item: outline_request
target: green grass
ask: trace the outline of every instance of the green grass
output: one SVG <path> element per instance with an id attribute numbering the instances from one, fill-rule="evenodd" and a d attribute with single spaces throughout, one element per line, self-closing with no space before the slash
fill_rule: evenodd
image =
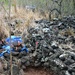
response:
<path id="1" fill-rule="evenodd" d="M 8 5 L 8 0 L 0 0 L 0 2 L 4 2 L 4 5 Z"/>

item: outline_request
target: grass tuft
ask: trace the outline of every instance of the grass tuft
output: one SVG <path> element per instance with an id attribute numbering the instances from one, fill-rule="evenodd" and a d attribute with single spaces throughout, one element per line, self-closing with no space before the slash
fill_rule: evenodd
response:
<path id="1" fill-rule="evenodd" d="M 8 26 L 5 26 L 3 22 L 0 20 L 0 39 L 3 39 L 9 36 L 9 30 Z"/>

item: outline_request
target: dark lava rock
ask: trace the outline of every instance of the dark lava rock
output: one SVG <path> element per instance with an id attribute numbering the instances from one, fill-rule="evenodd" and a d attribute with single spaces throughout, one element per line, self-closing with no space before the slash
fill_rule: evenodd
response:
<path id="1" fill-rule="evenodd" d="M 41 64 L 41 62 L 35 61 L 34 65 L 35 67 L 39 67 Z"/>
<path id="2" fill-rule="evenodd" d="M 66 53 L 62 54 L 58 57 L 63 61 L 65 61 L 66 58 L 68 58 L 68 54 L 64 54 Z"/>
<path id="3" fill-rule="evenodd" d="M 64 75 L 71 75 L 67 70 Z"/>
<path id="4" fill-rule="evenodd" d="M 52 48 L 54 49 L 58 48 L 58 46 L 56 42 L 54 40 L 51 45 Z"/>
<path id="5" fill-rule="evenodd" d="M 26 67 L 30 66 L 30 61 L 26 61 L 25 64 Z"/>
<path id="6" fill-rule="evenodd" d="M 69 52 L 69 55 L 71 55 L 71 57 L 74 61 L 75 59 L 75 52 Z"/>
<path id="7" fill-rule="evenodd" d="M 9 59 L 10 58 L 10 54 L 6 53 L 4 53 L 4 57 Z"/>
<path id="8" fill-rule="evenodd" d="M 19 71 L 20 71 L 18 66 L 17 65 L 13 65 L 12 70 L 13 68 L 13 73 L 12 71 L 13 75 L 19 75 Z"/>
<path id="9" fill-rule="evenodd" d="M 24 52 L 26 51 L 20 52 L 19 53 L 16 51 L 13 53 L 12 54 L 15 59 L 15 57 L 15 55 L 17 59 L 16 60 L 20 59 L 21 61 L 21 67 L 23 70 L 27 69 L 25 68 L 30 66 L 39 67 L 43 67 L 52 69 L 55 73 L 57 75 L 75 75 L 75 47 L 74 49 L 75 41 L 75 18 L 73 17 L 67 16 L 69 17 L 65 17 L 59 20 L 60 19 L 56 18 L 49 22 L 50 21 L 45 20 L 41 19 L 43 20 L 35 21 L 35 24 L 38 26 L 28 28 L 28 32 L 27 36 L 25 32 L 24 31 L 23 39 L 25 44 L 29 50 L 29 53 Z M 5 59 L 10 57 L 8 53 L 5 53 L 4 55 Z M 16 65 L 14 70 L 17 69 L 17 71 L 19 71 L 17 66 Z M 14 43 L 14 45 L 15 47 L 17 43 Z M 15 60 L 14 61 L 11 63 L 15 63 Z M 15 74 L 16 75 L 18 74 L 15 73 L 14 71 Z M 15 23 L 17 24 L 16 21 Z M 9 62 L 8 59 L 7 61 Z"/>
<path id="10" fill-rule="evenodd" d="M 45 62 L 44 65 L 44 67 L 48 68 L 50 65 L 50 63 L 49 62 Z"/>
<path id="11" fill-rule="evenodd" d="M 56 18 L 51 21 L 50 22 L 46 20 L 42 20 L 36 21 L 34 22 L 38 25 L 36 27 L 30 28 L 28 30 L 28 34 L 27 36 L 24 31 L 25 36 L 24 34 L 23 36 L 24 40 L 24 42 L 29 49 L 29 54 L 25 55 L 27 54 L 23 52 L 19 54 L 19 55 L 21 59 L 21 64 L 27 66 L 31 66 L 29 65 L 37 67 L 41 66 L 51 68 L 56 74 L 57 75 L 70 75 L 74 74 L 74 67 L 70 66 L 75 62 L 75 52 L 71 52 L 74 50 L 74 47 L 73 47 L 75 43 L 74 44 L 75 39 L 73 38 L 75 38 L 73 34 L 74 34 L 75 30 L 74 29 L 75 21 L 74 17 L 67 17 L 60 19 Z M 71 43 L 73 44 L 69 46 L 70 43 Z M 69 71 L 71 70 L 72 72 Z"/>
<path id="12" fill-rule="evenodd" d="M 57 67 L 58 65 L 58 68 L 63 69 L 67 68 L 66 67 L 66 66 L 63 62 L 58 59 L 55 59 L 54 62 Z"/>
<path id="13" fill-rule="evenodd" d="M 70 73 L 75 72 L 75 63 L 74 63 L 70 65 L 68 69 L 68 70 Z"/>
<path id="14" fill-rule="evenodd" d="M 0 73 L 3 73 L 3 65 L 1 61 L 0 64 Z"/>
<path id="15" fill-rule="evenodd" d="M 21 63 L 24 64 L 25 64 L 26 60 L 25 59 L 21 59 Z"/>
<path id="16" fill-rule="evenodd" d="M 19 54 L 19 52 L 12 52 L 13 57 L 14 56 L 18 56 Z"/>
<path id="17" fill-rule="evenodd" d="M 24 70 L 26 70 L 26 66 L 24 65 L 23 64 L 21 68 Z"/>
<path id="18" fill-rule="evenodd" d="M 63 62 L 67 65 L 70 65 L 74 63 L 75 61 L 71 59 L 67 59 Z"/>
<path id="19" fill-rule="evenodd" d="M 23 52 L 19 52 L 19 56 L 17 57 L 21 58 L 22 56 L 26 56 L 27 55 L 26 51 L 21 51 Z"/>
<path id="20" fill-rule="evenodd" d="M 52 60 L 57 59 L 55 58 L 59 58 L 59 56 L 64 52 L 60 51 L 56 53 L 55 53 L 52 55 L 51 55 L 49 59 Z"/>
<path id="21" fill-rule="evenodd" d="M 19 73 L 19 75 L 25 75 L 25 73 L 23 69 L 21 69 Z"/>

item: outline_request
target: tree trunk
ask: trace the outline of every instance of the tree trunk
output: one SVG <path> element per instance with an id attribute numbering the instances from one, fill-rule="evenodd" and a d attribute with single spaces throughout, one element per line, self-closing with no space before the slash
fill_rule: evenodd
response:
<path id="1" fill-rule="evenodd" d="M 73 0 L 73 5 L 75 10 L 75 0 Z"/>
<path id="2" fill-rule="evenodd" d="M 16 14 L 17 11 L 17 9 L 16 4 L 17 6 L 16 0 L 13 0 L 14 10 Z"/>

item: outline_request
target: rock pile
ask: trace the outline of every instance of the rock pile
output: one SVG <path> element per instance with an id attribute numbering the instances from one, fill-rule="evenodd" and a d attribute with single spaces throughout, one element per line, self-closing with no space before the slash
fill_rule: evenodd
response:
<path id="1" fill-rule="evenodd" d="M 34 22 L 38 25 L 34 28 L 30 28 L 28 31 L 29 34 L 28 35 L 23 37 L 24 38 L 24 42 L 26 45 L 28 49 L 29 47 L 29 56 L 27 56 L 23 58 L 22 59 L 22 64 L 25 64 L 27 66 L 31 65 L 32 66 L 38 67 L 43 66 L 43 67 L 52 69 L 55 73 L 55 75 L 75 75 L 75 45 L 74 47 L 75 43 L 75 29 L 74 31 L 75 27 L 75 17 L 70 16 L 68 17 L 64 17 L 61 19 L 54 18 L 53 20 L 49 22 L 50 21 L 44 20 L 36 21 Z"/>
<path id="2" fill-rule="evenodd" d="M 32 28 L 29 28 L 28 30 L 28 34 L 24 36 L 23 34 L 23 36 L 24 42 L 29 51 L 27 54 L 25 51 L 20 52 L 16 51 L 13 54 L 12 52 L 13 59 L 12 57 L 13 61 L 13 69 L 14 69 L 13 71 L 14 75 L 20 74 L 19 72 L 23 71 L 21 70 L 26 70 L 27 67 L 43 67 L 48 69 L 52 69 L 50 70 L 54 71 L 55 75 L 75 75 L 75 45 L 74 47 L 75 43 L 75 17 L 70 16 L 68 17 L 64 17 L 61 19 L 54 18 L 52 21 L 43 20 L 35 21 L 36 27 Z M 1 66 L 0 67 L 1 69 L 0 68 L 1 73 L 3 70 L 5 74 L 6 75 L 7 72 L 7 75 L 10 75 L 10 69 L 9 54 L 5 53 L 4 56 L 4 58 L 0 58 L 1 60 L 0 66 L 1 65 L 3 62 L 3 65 Z M 16 73 L 15 71 L 16 68 Z M 24 33 L 25 35 L 25 32 Z"/>

